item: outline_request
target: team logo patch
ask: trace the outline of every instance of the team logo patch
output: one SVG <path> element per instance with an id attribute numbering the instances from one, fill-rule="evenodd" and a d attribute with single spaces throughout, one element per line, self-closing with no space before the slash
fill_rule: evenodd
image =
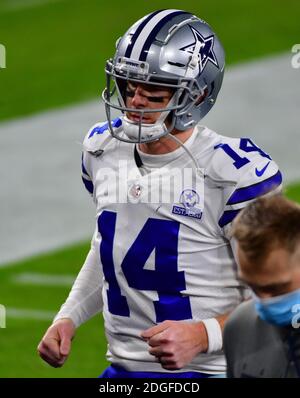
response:
<path id="1" fill-rule="evenodd" d="M 191 189 L 186 189 L 181 193 L 179 202 L 184 206 L 180 206 L 174 205 L 171 213 L 175 214 L 194 218 L 201 219 L 203 213 L 201 208 L 199 207 L 200 203 L 200 197 L 196 191 Z"/>
<path id="2" fill-rule="evenodd" d="M 136 183 L 129 188 L 129 189 L 128 193 L 131 198 L 135 199 L 139 199 L 142 193 L 142 189 L 143 190 L 140 184 Z"/>
<path id="3" fill-rule="evenodd" d="M 200 43 L 199 58 L 199 65 L 200 73 L 202 72 L 209 61 L 219 68 L 218 62 L 213 50 L 214 42 L 214 34 L 207 37 L 203 37 L 197 30 L 190 26 L 195 39 L 194 43 L 192 43 L 186 46 L 181 48 L 180 50 L 185 51 L 191 54 L 193 54 L 197 43 Z"/>

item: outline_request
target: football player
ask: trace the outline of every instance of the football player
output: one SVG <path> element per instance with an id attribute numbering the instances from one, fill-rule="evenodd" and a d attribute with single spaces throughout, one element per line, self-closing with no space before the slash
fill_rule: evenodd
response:
<path id="1" fill-rule="evenodd" d="M 135 23 L 117 43 L 116 54 L 106 64 L 107 88 L 102 92 L 108 121 L 93 126 L 85 137 L 82 161 L 82 178 L 95 203 L 97 221 L 90 251 L 67 299 L 39 345 L 39 352 L 42 358 L 53 366 L 62 366 L 70 351 L 71 341 L 77 327 L 97 313 L 103 313 L 108 344 L 107 357 L 111 364 L 102 377 L 205 377 L 222 375 L 226 372 L 222 346 L 222 329 L 227 316 L 247 295 L 247 291 L 237 278 L 237 266 L 230 236 L 231 222 L 244 206 L 258 197 L 281 190 L 282 178 L 277 166 L 268 155 L 248 138 L 237 139 L 223 136 L 198 123 L 214 105 L 222 83 L 225 64 L 223 48 L 218 38 L 207 23 L 188 12 L 170 9 L 153 12 Z"/>

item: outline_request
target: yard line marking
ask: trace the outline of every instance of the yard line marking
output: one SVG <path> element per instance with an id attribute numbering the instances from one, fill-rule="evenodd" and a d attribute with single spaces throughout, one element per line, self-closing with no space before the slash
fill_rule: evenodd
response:
<path id="1" fill-rule="evenodd" d="M 26 319 L 39 320 L 52 321 L 57 312 L 52 311 L 41 310 L 31 309 L 22 309 L 10 307 L 6 307 L 6 316 L 7 318 L 16 319 Z"/>
<path id="2" fill-rule="evenodd" d="M 22 273 L 20 274 L 14 275 L 11 279 L 12 282 L 18 284 L 38 285 L 41 286 L 54 286 L 69 287 L 73 284 L 76 277 L 75 275 L 67 275 L 51 274 L 29 273 Z"/>

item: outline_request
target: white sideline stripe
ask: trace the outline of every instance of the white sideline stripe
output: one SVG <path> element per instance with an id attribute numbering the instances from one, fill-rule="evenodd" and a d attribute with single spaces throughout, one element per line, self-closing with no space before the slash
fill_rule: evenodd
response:
<path id="1" fill-rule="evenodd" d="M 72 275 L 46 274 L 32 273 L 22 273 L 12 277 L 12 282 L 19 284 L 24 284 L 44 286 L 65 286 L 70 287 L 73 283 L 76 277 Z"/>
<path id="2" fill-rule="evenodd" d="M 52 311 L 39 310 L 29 309 L 23 309 L 6 307 L 6 316 L 7 318 L 16 319 L 26 319 L 39 320 L 52 321 L 56 314 L 56 312 Z"/>
<path id="3" fill-rule="evenodd" d="M 8 1 L 3 3 L 0 8 L 0 12 L 3 11 L 18 11 L 23 9 L 30 8 L 37 6 L 42 6 L 49 3 L 56 3 L 61 2 L 66 0 L 10 0 Z"/>

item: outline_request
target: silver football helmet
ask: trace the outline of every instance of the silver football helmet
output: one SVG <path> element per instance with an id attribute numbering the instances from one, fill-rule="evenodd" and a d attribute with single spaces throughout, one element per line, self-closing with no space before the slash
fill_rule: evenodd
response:
<path id="1" fill-rule="evenodd" d="M 114 58 L 107 61 L 106 66 L 107 85 L 102 95 L 104 101 L 110 132 L 114 137 L 126 142 L 138 143 L 156 140 L 170 133 L 174 130 L 184 131 L 194 126 L 207 114 L 214 104 L 221 86 L 223 78 L 225 62 L 224 50 L 218 38 L 207 23 L 188 12 L 170 9 L 153 12 L 138 21 L 117 41 L 117 48 Z M 129 81 L 135 84 L 144 84 L 170 88 L 173 93 L 167 107 L 155 110 L 148 108 L 137 109 L 126 107 L 126 89 Z M 147 124 L 142 122 L 144 114 L 157 112 L 161 115 L 154 124 Z M 113 109 L 121 112 L 122 128 L 115 128 L 112 113 Z M 132 112 L 140 117 L 140 121 L 131 121 L 127 115 Z"/>

